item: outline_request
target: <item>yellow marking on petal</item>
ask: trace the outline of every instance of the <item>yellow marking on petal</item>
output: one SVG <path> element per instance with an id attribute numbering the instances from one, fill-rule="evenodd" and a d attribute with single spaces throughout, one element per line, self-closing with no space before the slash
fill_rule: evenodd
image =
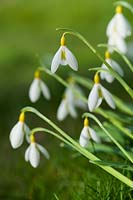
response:
<path id="1" fill-rule="evenodd" d="M 66 58 L 65 51 L 61 51 L 61 58 L 62 60 L 66 60 Z"/>
<path id="2" fill-rule="evenodd" d="M 65 39 L 64 34 L 61 38 L 61 42 L 60 40 L 61 46 L 65 46 Z"/>
<path id="3" fill-rule="evenodd" d="M 87 117 L 84 119 L 84 127 L 88 127 L 89 125 L 89 121 Z"/>
<path id="4" fill-rule="evenodd" d="M 118 14 L 122 13 L 122 6 L 117 6 L 116 9 L 116 13 L 120 13 Z"/>
<path id="5" fill-rule="evenodd" d="M 107 51 L 105 53 L 105 59 L 109 59 L 110 57 L 110 53 L 111 52 Z"/>
<path id="6" fill-rule="evenodd" d="M 38 69 L 36 72 L 35 70 L 34 77 L 38 79 L 40 78 L 40 71 Z"/>
<path id="7" fill-rule="evenodd" d="M 19 116 L 19 120 L 20 122 L 24 122 L 25 120 L 25 113 L 23 111 Z"/>
<path id="8" fill-rule="evenodd" d="M 30 138 L 30 142 L 33 143 L 35 143 L 35 138 L 33 134 L 31 134 Z"/>
<path id="9" fill-rule="evenodd" d="M 97 72 L 94 77 L 94 80 L 95 84 L 99 84 L 100 82 L 100 78 Z"/>

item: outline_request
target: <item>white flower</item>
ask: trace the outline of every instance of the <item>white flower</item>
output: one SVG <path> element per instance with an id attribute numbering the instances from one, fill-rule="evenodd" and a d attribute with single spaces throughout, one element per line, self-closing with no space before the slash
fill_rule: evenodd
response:
<path id="1" fill-rule="evenodd" d="M 61 65 L 69 65 L 73 70 L 77 71 L 78 69 L 78 65 L 77 61 L 75 57 L 72 53 L 65 45 L 65 38 L 66 37 L 62 36 L 61 41 L 61 45 L 59 49 L 56 53 L 52 61 L 51 68 L 51 72 L 54 73 L 56 72 L 60 64 Z"/>
<path id="2" fill-rule="evenodd" d="M 127 38 L 126 37 L 131 35 L 131 28 L 129 23 L 125 17 L 123 16 L 122 12 L 122 8 L 121 6 L 117 6 L 116 9 L 116 13 L 114 17 L 112 18 L 107 27 L 107 29 L 106 33 L 108 37 L 111 37 L 114 32 L 119 35 L 119 37 L 123 38 Z"/>
<path id="3" fill-rule="evenodd" d="M 26 124 L 24 123 L 25 117 L 24 113 L 22 112 L 20 115 L 19 120 L 12 129 L 10 133 L 9 140 L 10 138 L 11 146 L 15 149 L 21 146 L 23 142 L 24 138 L 24 134 L 25 135 L 27 140 L 28 140 L 28 135 L 29 137 L 30 130 Z"/>
<path id="4" fill-rule="evenodd" d="M 99 107 L 102 102 L 103 98 L 104 98 L 107 103 L 111 108 L 115 109 L 115 104 L 112 97 L 111 93 L 100 84 L 100 80 L 98 75 L 97 72 L 94 78 L 94 81 L 95 83 L 89 95 L 88 100 L 88 105 L 89 109 L 91 112 L 95 110 L 95 108 Z"/>
<path id="5" fill-rule="evenodd" d="M 36 168 L 39 164 L 40 160 L 40 151 L 48 160 L 49 158 L 50 157 L 48 152 L 44 147 L 40 145 L 35 142 L 35 139 L 33 135 L 31 135 L 31 141 L 30 145 L 27 149 L 25 153 L 25 159 L 28 163 L 28 160 L 32 166 L 32 167 Z"/>
<path id="6" fill-rule="evenodd" d="M 84 121 L 84 126 L 82 130 L 80 135 L 79 142 L 82 147 L 86 147 L 88 144 L 90 140 L 91 139 L 97 143 L 99 143 L 102 141 L 100 139 L 94 130 L 95 129 L 90 128 L 89 126 L 89 122 L 87 118 L 85 118 Z"/>
<path id="7" fill-rule="evenodd" d="M 117 73 L 121 76 L 125 75 L 124 74 L 123 71 L 118 63 L 114 61 L 114 60 L 110 58 L 110 54 L 107 50 L 105 53 L 105 60 Z M 114 78 L 109 72 L 104 72 L 103 70 L 100 74 L 101 79 L 105 79 L 106 81 L 110 83 L 113 82 Z M 108 70 L 107 66 L 103 63 L 101 67 L 104 69 Z"/>
<path id="8" fill-rule="evenodd" d="M 76 90 L 79 95 L 84 95 L 80 87 L 77 86 L 72 79 L 67 80 L 69 81 L 69 85 L 70 87 L 65 90 L 63 98 L 58 108 L 57 113 L 57 118 L 59 121 L 63 121 L 67 116 L 69 113 L 71 116 L 71 117 L 75 118 L 77 117 L 77 113 L 76 108 L 77 107 L 84 109 L 86 108 L 86 104 L 74 94 L 73 90 Z"/>
<path id="9" fill-rule="evenodd" d="M 43 96 L 48 100 L 50 99 L 50 92 L 47 86 L 40 78 L 40 72 L 38 71 L 35 72 L 35 77 L 30 87 L 29 92 L 29 97 L 31 101 L 32 102 L 36 102 L 40 97 L 42 91 Z"/>
<path id="10" fill-rule="evenodd" d="M 114 32 L 115 33 L 111 33 L 113 34 L 109 37 L 108 42 L 109 47 L 108 48 L 109 52 L 111 52 L 111 54 L 114 50 L 112 47 L 116 48 L 117 50 L 124 54 L 127 52 L 127 45 L 124 39 L 118 35 L 118 34 Z"/>

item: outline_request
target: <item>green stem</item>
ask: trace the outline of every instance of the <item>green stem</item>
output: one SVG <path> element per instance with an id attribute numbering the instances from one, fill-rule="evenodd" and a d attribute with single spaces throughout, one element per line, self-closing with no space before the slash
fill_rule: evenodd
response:
<path id="1" fill-rule="evenodd" d="M 101 63 L 104 63 L 112 73 L 113 75 L 119 82 L 127 92 L 133 100 L 133 91 L 128 85 L 121 77 L 117 72 L 112 69 L 112 68 L 105 60 L 92 45 L 80 34 L 77 32 L 75 32 L 71 30 L 64 28 L 59 28 L 56 30 L 67 31 L 63 33 L 64 35 L 68 34 L 73 35 L 80 39 L 95 55 L 103 62 Z"/>
<path id="2" fill-rule="evenodd" d="M 111 48 L 115 49 L 113 50 L 115 51 L 120 55 L 127 65 L 132 72 L 133 72 L 133 66 L 127 57 L 114 47 L 112 45 Z M 106 44 L 99 44 L 98 47 L 107 47 L 105 48 L 109 47 L 110 47 L 110 46 Z"/>
<path id="3" fill-rule="evenodd" d="M 101 160 L 94 155 L 82 147 L 74 140 L 67 134 L 55 124 L 49 119 L 43 115 L 38 111 L 35 109 L 31 107 L 26 107 L 22 109 L 22 112 L 30 112 L 35 114 L 39 117 L 46 122 L 57 131 L 67 140 L 73 145 L 73 149 L 74 148 L 83 155 L 90 160 L 95 161 Z M 111 167 L 107 166 L 99 165 L 101 164 L 95 164 L 97 165 L 112 175 L 118 179 L 122 182 L 126 184 L 130 187 L 133 188 L 133 182 L 129 179 L 116 170 Z"/>
<path id="4" fill-rule="evenodd" d="M 113 142 L 121 151 L 133 164 L 133 159 L 126 151 L 116 140 L 104 127 L 100 121 L 93 115 L 89 113 L 84 113 L 83 117 L 89 117 L 93 119 L 106 134 Z"/>

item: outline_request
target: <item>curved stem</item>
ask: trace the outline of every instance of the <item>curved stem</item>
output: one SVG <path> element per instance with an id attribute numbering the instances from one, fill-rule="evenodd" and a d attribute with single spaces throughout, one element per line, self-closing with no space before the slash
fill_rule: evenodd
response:
<path id="1" fill-rule="evenodd" d="M 83 155 L 87 158 L 92 161 L 97 161 L 101 160 L 94 155 L 82 147 L 74 140 L 67 134 L 55 124 L 49 119 L 42 114 L 38 111 L 35 109 L 31 107 L 26 107 L 22 109 L 22 112 L 30 112 L 35 114 L 39 117 L 46 122 L 57 131 L 67 140 L 73 145 L 73 149 L 74 148 Z M 111 167 L 98 164 L 95 165 L 97 165 L 112 175 L 118 179 L 122 182 L 126 184 L 130 187 L 133 188 L 133 182 L 129 179 L 116 170 Z"/>
<path id="2" fill-rule="evenodd" d="M 80 34 L 77 32 L 71 31 L 68 29 L 64 28 L 60 28 L 56 30 L 66 31 L 64 33 L 64 35 L 68 34 L 73 35 L 80 39 L 95 55 L 103 62 L 101 63 L 104 63 L 112 73 L 113 75 L 119 82 L 127 92 L 133 100 L 133 91 L 128 85 L 120 76 L 117 72 L 112 69 L 112 68 L 105 60 L 92 45 Z"/>
<path id="3" fill-rule="evenodd" d="M 109 47 L 113 48 L 113 50 L 117 52 L 122 58 L 125 62 L 131 71 L 133 72 L 133 66 L 129 60 L 124 54 L 120 53 L 121 52 L 114 47 L 106 44 L 99 44 L 98 47 L 107 47 L 105 48 Z"/>
<path id="4" fill-rule="evenodd" d="M 100 121 L 93 115 L 89 113 L 85 113 L 84 112 L 83 117 L 89 117 L 93 119 L 106 134 L 113 142 L 121 151 L 130 161 L 131 162 L 133 163 L 133 159 L 127 152 L 115 139 L 104 127 Z"/>

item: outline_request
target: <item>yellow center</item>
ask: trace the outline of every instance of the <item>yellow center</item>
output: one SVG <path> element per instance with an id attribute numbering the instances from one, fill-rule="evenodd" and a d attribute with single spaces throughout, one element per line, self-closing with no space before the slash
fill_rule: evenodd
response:
<path id="1" fill-rule="evenodd" d="M 25 114 L 26 113 L 22 112 L 19 117 L 19 121 L 22 122 L 26 121 L 25 120 Z"/>
<path id="2" fill-rule="evenodd" d="M 30 142 L 33 143 L 35 143 L 35 138 L 33 134 L 31 134 L 30 138 Z"/>
<path id="3" fill-rule="evenodd" d="M 110 57 L 110 53 L 111 52 L 107 51 L 105 53 L 105 59 L 109 59 Z"/>
<path id="4" fill-rule="evenodd" d="M 94 77 L 94 80 L 95 84 L 101 83 L 100 82 L 100 78 L 97 72 Z"/>
<path id="5" fill-rule="evenodd" d="M 122 6 L 117 6 L 116 9 L 116 13 L 122 13 Z"/>
<path id="6" fill-rule="evenodd" d="M 61 46 L 65 46 L 65 39 L 64 34 L 61 38 L 61 42 L 60 40 L 61 43 Z"/>
<path id="7" fill-rule="evenodd" d="M 40 78 L 40 71 L 38 69 L 36 72 L 35 70 L 34 77 L 38 79 Z"/>
<path id="8" fill-rule="evenodd" d="M 89 125 L 89 121 L 87 117 L 84 119 L 84 127 L 90 126 Z"/>

